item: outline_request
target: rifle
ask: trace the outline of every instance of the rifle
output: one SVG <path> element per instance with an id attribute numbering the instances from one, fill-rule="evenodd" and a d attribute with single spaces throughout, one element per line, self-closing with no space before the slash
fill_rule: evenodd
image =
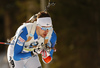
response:
<path id="1" fill-rule="evenodd" d="M 48 5 L 45 7 L 44 12 L 47 12 L 49 10 L 50 6 L 53 6 L 57 3 L 53 2 L 52 2 L 49 0 Z M 27 21 L 26 22 L 26 23 L 33 22 L 37 20 L 37 15 L 40 13 L 38 13 L 34 15 Z"/>

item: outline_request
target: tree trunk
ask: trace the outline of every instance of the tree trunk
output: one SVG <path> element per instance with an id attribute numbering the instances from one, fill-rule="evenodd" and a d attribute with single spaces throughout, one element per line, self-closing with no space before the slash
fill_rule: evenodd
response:
<path id="1" fill-rule="evenodd" d="M 45 8 L 46 6 L 46 0 L 40 0 L 40 6 L 42 12 Z M 44 64 L 43 62 L 43 68 L 49 68 L 49 64 Z"/>
<path id="2" fill-rule="evenodd" d="M 40 0 L 40 6 L 42 12 L 45 8 L 46 6 L 46 0 Z"/>

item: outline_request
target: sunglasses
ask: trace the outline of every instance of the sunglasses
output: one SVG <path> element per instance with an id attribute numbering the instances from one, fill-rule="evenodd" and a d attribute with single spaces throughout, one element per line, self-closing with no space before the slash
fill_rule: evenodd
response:
<path id="1" fill-rule="evenodd" d="M 49 30 L 53 27 L 43 27 L 39 25 L 38 26 L 43 30 Z"/>
<path id="2" fill-rule="evenodd" d="M 42 30 L 49 30 L 53 27 L 41 27 Z"/>

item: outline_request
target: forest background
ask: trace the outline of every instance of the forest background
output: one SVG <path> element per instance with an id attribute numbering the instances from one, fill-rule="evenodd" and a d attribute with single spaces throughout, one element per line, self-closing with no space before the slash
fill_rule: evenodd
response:
<path id="1" fill-rule="evenodd" d="M 100 68 L 100 0 L 51 0 L 56 2 L 56 5 L 51 7 L 50 8 L 48 11 L 52 18 L 53 22 L 53 26 L 55 31 L 57 35 L 57 42 L 56 47 L 57 51 L 55 54 L 54 52 L 53 61 L 49 64 L 49 68 Z M 13 36 L 14 36 L 15 33 L 17 29 L 21 24 L 25 22 L 33 15 L 41 11 L 41 7 L 40 0 L 0 0 L 0 40 L 1 42 L 5 42 Z M 2 45 L 0 45 L 0 56 L 2 56 L 2 53 L 6 52 L 8 46 Z M 48 2 L 48 1 L 49 0 L 46 0 L 46 6 Z"/>

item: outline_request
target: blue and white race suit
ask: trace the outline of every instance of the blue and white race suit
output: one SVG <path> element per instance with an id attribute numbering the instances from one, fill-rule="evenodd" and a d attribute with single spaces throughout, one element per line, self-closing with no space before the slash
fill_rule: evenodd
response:
<path id="1" fill-rule="evenodd" d="M 41 42 L 43 44 L 44 43 L 44 39 L 43 38 L 38 36 L 36 32 L 36 27 L 35 25 L 33 29 L 33 33 L 31 32 L 32 28 L 35 23 L 26 23 L 28 24 L 21 25 L 18 29 L 13 40 L 11 41 L 11 45 L 9 45 L 7 55 L 8 61 L 13 60 L 14 62 L 14 68 L 23 68 L 25 66 L 27 68 L 39 68 L 41 65 L 38 58 L 38 54 L 37 56 L 32 56 L 31 54 L 32 50 L 28 49 L 29 48 L 31 43 L 35 42 L 35 41 L 40 39 L 43 40 L 38 42 L 41 46 Z M 50 35 L 49 36 L 49 43 L 51 43 L 50 47 L 53 48 L 55 45 L 57 38 L 56 34 L 55 34 L 54 30 L 52 30 Z M 53 54 L 54 50 L 52 48 L 49 53 L 50 53 L 50 57 L 53 58 Z M 31 40 L 28 40 L 29 37 L 31 37 Z M 25 47 L 29 47 L 26 49 L 25 51 Z M 13 42 L 13 46 L 12 44 Z"/>

